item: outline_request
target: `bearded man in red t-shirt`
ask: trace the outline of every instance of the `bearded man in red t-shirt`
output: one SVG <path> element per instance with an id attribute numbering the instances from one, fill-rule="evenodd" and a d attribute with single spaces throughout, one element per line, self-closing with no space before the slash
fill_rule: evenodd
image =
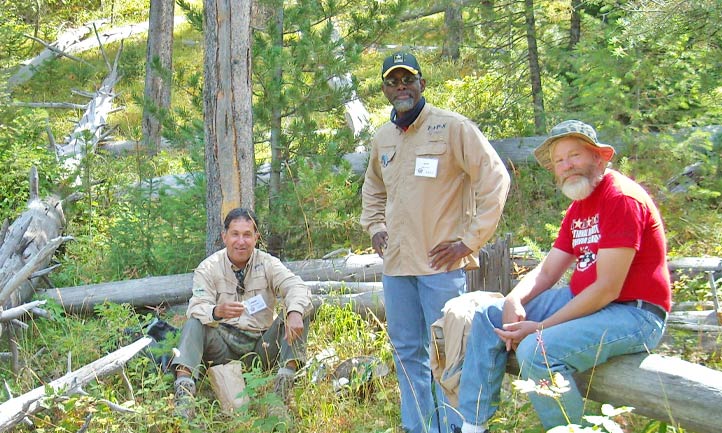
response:
<path id="1" fill-rule="evenodd" d="M 523 379 L 530 379 L 537 383 L 559 383 L 559 373 L 570 389 L 553 397 L 532 393 L 530 398 L 545 429 L 568 424 L 582 424 L 583 399 L 574 382 L 573 373 L 587 370 L 617 355 L 646 351 L 656 347 L 662 336 L 671 302 L 670 280 L 666 260 L 666 241 L 662 221 L 657 208 L 645 190 L 631 179 L 608 167 L 614 152 L 614 147 L 598 142 L 595 129 L 579 120 L 568 120 L 555 126 L 546 140 L 534 151 L 538 162 L 554 173 L 557 185 L 565 195 L 572 199 L 550 252 L 536 268 L 527 274 L 505 298 L 476 310 L 468 340 L 459 393 L 459 409 L 465 421 L 461 433 L 484 433 L 499 403 L 499 393 L 509 351 L 515 350 Z M 574 266 L 568 286 L 559 287 L 558 283 L 570 266 Z"/>

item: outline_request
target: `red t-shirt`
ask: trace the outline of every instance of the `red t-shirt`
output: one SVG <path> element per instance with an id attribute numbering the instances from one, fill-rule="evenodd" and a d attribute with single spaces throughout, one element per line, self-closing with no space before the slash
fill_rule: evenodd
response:
<path id="1" fill-rule="evenodd" d="M 582 200 L 573 201 L 567 210 L 554 247 L 578 257 L 570 282 L 572 294 L 577 295 L 596 280 L 596 263 L 598 250 L 602 248 L 633 248 L 636 252 L 617 301 L 642 300 L 661 306 L 669 312 L 671 305 L 671 287 L 666 258 L 666 240 L 662 221 L 658 210 L 649 195 L 640 185 L 616 171 L 609 170 L 589 197 Z"/>

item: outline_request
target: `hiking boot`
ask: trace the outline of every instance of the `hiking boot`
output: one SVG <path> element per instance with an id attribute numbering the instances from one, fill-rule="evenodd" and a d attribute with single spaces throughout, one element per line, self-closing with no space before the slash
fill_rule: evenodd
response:
<path id="1" fill-rule="evenodd" d="M 289 373 L 279 371 L 274 381 L 274 386 L 273 391 L 281 400 L 284 404 L 288 404 L 290 400 L 290 395 L 294 384 L 295 378 L 293 373 L 289 374 Z"/>
<path id="2" fill-rule="evenodd" d="M 194 380 L 190 377 L 182 376 L 176 379 L 174 383 L 175 395 L 174 394 L 175 414 L 187 420 L 193 419 L 195 413 L 195 398 L 196 388 Z"/>

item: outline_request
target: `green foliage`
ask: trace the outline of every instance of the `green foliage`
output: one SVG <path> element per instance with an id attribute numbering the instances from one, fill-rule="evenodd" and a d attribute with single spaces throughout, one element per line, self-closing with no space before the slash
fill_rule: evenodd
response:
<path id="1" fill-rule="evenodd" d="M 465 33 L 461 59 L 450 61 L 428 47 L 444 45 L 445 30 L 442 13 L 407 21 L 400 18 L 435 2 L 320 1 L 285 4 L 283 43 L 275 44 L 272 21 L 253 32 L 254 137 L 257 164 L 270 161 L 269 131 L 278 128 L 282 184 L 272 204 L 267 185 L 259 183 L 257 209 L 269 232 L 281 235 L 287 259 L 317 258 L 337 248 L 362 251 L 370 243 L 358 224 L 361 182 L 339 157 L 367 139 L 352 137 L 345 127 L 343 104 L 356 91 L 377 126 L 388 118 L 389 105 L 380 91 L 379 65 L 391 45 L 413 48 L 424 66 L 428 102 L 470 116 L 492 140 L 534 133 L 521 2 L 471 4 L 463 8 Z M 722 118 L 720 75 L 719 1 L 667 2 L 596 0 L 582 2 L 582 40 L 573 50 L 568 47 L 569 1 L 540 0 L 534 1 L 547 115 L 550 123 L 572 117 L 592 123 L 620 152 L 616 165 L 647 188 L 660 206 L 669 238 L 670 255 L 722 255 L 721 169 L 721 134 L 698 132 L 673 135 L 648 133 L 719 123 Z M 14 218 L 25 208 L 28 168 L 39 167 L 41 195 L 79 193 L 80 201 L 66 206 L 67 232 L 76 239 L 59 250 L 60 269 L 51 274 L 56 287 L 188 271 L 202 259 L 205 228 L 201 2 L 177 2 L 192 24 L 177 28 L 174 46 L 172 110 L 164 114 L 164 135 L 174 147 L 153 157 L 135 153 L 119 156 L 100 153 L 84 159 L 78 172 L 80 185 L 74 185 L 75 174 L 65 173 L 46 144 L 46 122 L 58 138 L 67 133 L 82 112 L 15 109 L 3 105 L 0 123 L 0 218 Z M 51 403 L 35 422 L 37 431 L 78 431 L 91 413 L 91 430 L 115 432 L 271 431 L 265 407 L 272 404 L 266 372 L 248 372 L 248 390 L 258 402 L 235 416 L 222 415 L 205 380 L 200 382 L 197 404 L 203 414 L 191 426 L 172 417 L 172 379 L 163 375 L 144 357 L 136 357 L 125 367 L 134 389 L 131 394 L 118 376 L 87 387 L 91 395 Z M 0 372 L 17 395 L 65 372 L 69 351 L 74 367 L 94 360 L 123 343 L 122 329 L 147 321 L 127 306 L 98 306 L 98 319 L 65 315 L 57 305 L 52 305 L 53 322 L 35 321 L 21 340 L 21 351 L 28 364 L 16 377 L 2 366 Z M 32 3 L 0 0 L 0 68 L 11 67 L 43 48 L 22 35 L 31 33 L 50 42 L 58 32 L 93 18 L 110 17 L 117 24 L 146 18 L 148 1 L 103 1 L 51 0 Z M 398 398 L 394 375 L 390 375 L 364 400 L 338 396 L 328 383 L 301 378 L 292 408 L 298 432 L 390 432 L 398 429 Z M 513 183 L 498 233 L 512 232 L 515 245 L 526 244 L 539 253 L 549 248 L 568 200 L 555 190 L 551 174 L 532 163 L 511 167 Z M 309 348 L 313 354 L 330 347 L 345 355 L 376 355 L 391 366 L 391 354 L 382 324 L 355 316 L 349 309 L 323 306 L 312 327 Z M 78 54 L 85 62 L 58 59 L 40 68 L 32 81 L 15 90 L 14 99 L 86 103 L 70 89 L 92 90 L 108 72 L 99 51 Z M 139 138 L 145 59 L 144 37 L 125 40 L 116 103 L 127 109 L 108 118 L 118 140 Z M 494 431 L 540 431 L 530 405 L 508 391 L 492 424 Z M 681 279 L 675 286 L 675 300 L 710 300 L 706 279 Z M 685 193 L 671 193 L 668 181 L 696 162 L 701 176 Z M 157 176 L 191 173 L 182 192 L 150 181 Z M 689 341 L 682 356 L 719 366 L 719 355 L 695 352 L 696 342 Z M 326 80 L 351 72 L 354 87 L 332 90 Z M 667 431 L 667 425 L 644 421 L 637 432 Z M 109 409 L 103 398 L 137 411 L 122 415 Z M 273 12 L 279 2 L 261 2 Z M 104 47 L 111 58 L 118 46 Z"/>
<path id="2" fill-rule="evenodd" d="M 189 424 L 173 415 L 173 377 L 161 373 L 148 357 L 137 355 L 124 366 L 124 375 L 111 375 L 82 387 L 89 395 L 62 397 L 62 392 L 49 392 L 43 403 L 44 410 L 34 417 L 34 431 L 57 432 L 76 431 L 87 421 L 90 431 L 153 433 L 208 431 L 227 433 L 242 431 L 270 432 L 281 427 L 282 420 L 272 409 L 281 403 L 271 391 L 274 374 L 256 369 L 244 372 L 245 392 L 251 402 L 231 415 L 222 413 L 206 378 L 199 380 L 195 404 L 197 417 Z M 96 318 L 64 315 L 59 305 L 47 305 L 54 319 L 34 321 L 19 341 L 22 359 L 27 362 L 20 375 L 14 376 L 4 363 L 0 364 L 0 374 L 15 395 L 21 394 L 66 373 L 68 358 L 75 370 L 132 341 L 133 336 L 127 330 L 137 330 L 148 323 L 152 317 L 134 312 L 129 305 L 102 304 L 95 309 Z M 360 398 L 335 394 L 330 380 L 311 382 L 311 369 L 297 380 L 290 408 L 293 431 L 314 433 L 351 432 L 392 432 L 398 417 L 398 399 L 394 375 L 376 378 L 373 394 Z M 379 329 L 380 322 L 363 320 L 348 307 L 324 306 L 320 308 L 311 325 L 309 336 L 309 357 L 333 347 L 341 358 L 338 362 L 350 357 L 374 354 L 390 365 L 392 361 L 384 329 Z M 110 409 L 108 401 L 129 411 L 124 413 Z M 29 431 L 28 427 L 19 424 L 17 431 Z"/>
<path id="3" fill-rule="evenodd" d="M 284 241 L 284 250 L 289 259 L 316 258 L 340 248 L 349 249 L 356 245 L 366 245 L 368 237 L 361 229 L 358 220 L 360 209 L 360 191 L 356 176 L 349 169 L 347 163 L 338 160 L 333 149 L 327 154 L 312 158 L 297 159 L 294 167 L 288 167 L 287 174 L 295 180 L 286 184 L 280 194 L 278 211 L 268 215 L 263 208 L 259 209 L 259 218 L 275 229 Z M 261 191 L 259 201 L 263 199 L 265 192 Z"/>
<path id="4" fill-rule="evenodd" d="M 698 255 L 697 251 L 704 251 L 712 255 L 722 254 L 720 231 L 711 227 L 718 227 L 722 220 L 720 216 L 720 196 L 722 192 L 722 180 L 719 175 L 720 167 L 719 132 L 700 129 L 692 129 L 673 135 L 659 134 L 638 139 L 627 153 L 627 159 L 623 160 L 623 167 L 650 191 L 655 198 L 665 222 L 670 252 L 672 256 Z M 693 178 L 682 175 L 684 168 L 695 164 L 698 168 Z M 682 187 L 680 191 L 674 192 L 673 187 Z"/>
<path id="5" fill-rule="evenodd" d="M 553 241 L 556 237 L 563 214 L 569 204 L 569 199 L 556 189 L 551 173 L 537 164 L 532 165 L 523 165 L 512 167 L 511 174 L 512 181 L 505 208 L 497 233 L 512 233 L 514 245 L 538 246 L 542 251 L 548 251 Z"/>
<path id="6" fill-rule="evenodd" d="M 0 52 L 0 70 L 13 66 L 27 55 L 28 47 L 29 43 L 23 34 L 32 33 L 30 24 L 22 20 L 15 10 L 19 2 L 8 0 L 0 0 L 0 38 L 3 42 L 3 48 Z"/>
<path id="7" fill-rule="evenodd" d="M 46 146 L 46 141 L 44 126 L 46 122 L 45 114 L 41 112 L 25 110 L 0 109 L 0 166 L 4 168 L 0 173 L 0 221 L 7 218 L 12 220 L 25 208 L 29 195 L 29 175 L 31 166 L 37 167 L 40 183 L 40 196 L 46 196 L 53 191 L 52 180 L 59 172 L 60 168 L 56 162 L 54 152 Z"/>
<path id="8" fill-rule="evenodd" d="M 616 2 L 603 2 L 604 17 L 585 17 L 584 24 L 593 30 L 588 33 L 596 36 L 583 39 L 569 59 L 572 70 L 566 73 L 573 83 L 569 88 L 569 111 L 585 110 L 587 120 L 598 125 L 615 128 L 631 128 L 642 131 L 663 129 L 671 125 L 695 125 L 703 119 L 706 123 L 719 121 L 719 103 L 705 96 L 716 88 L 719 81 L 719 36 L 714 36 L 714 24 L 722 12 L 719 2 L 703 2 L 667 3 L 654 13 L 646 10 L 645 2 L 640 2 L 640 9 L 633 11 L 621 8 Z M 714 115 L 718 120 L 711 120 L 709 115 Z M 709 32 L 711 37 L 700 36 Z"/>
<path id="9" fill-rule="evenodd" d="M 443 103 L 444 108 L 461 113 L 476 122 L 489 139 L 493 139 L 511 136 L 523 136 L 533 133 L 533 114 L 530 106 L 514 103 L 519 91 L 520 77 L 502 75 L 492 71 L 483 75 L 470 74 L 456 79 L 440 79 L 436 76 L 444 77 L 451 76 L 455 65 L 449 64 L 440 67 L 438 63 L 432 61 L 433 69 L 427 73 L 428 79 L 425 95 L 428 101 L 433 104 Z"/>
<path id="10" fill-rule="evenodd" d="M 146 183 L 144 187 L 131 191 L 126 207 L 118 209 L 116 223 L 109 229 L 112 240 L 107 261 L 115 266 L 114 275 L 126 278 L 133 278 L 164 273 L 173 274 L 190 272 L 205 256 L 204 246 L 205 232 L 205 207 L 203 203 L 205 188 L 204 177 L 196 176 L 183 183 L 186 190 L 174 191 L 165 186 L 157 186 L 150 182 Z"/>

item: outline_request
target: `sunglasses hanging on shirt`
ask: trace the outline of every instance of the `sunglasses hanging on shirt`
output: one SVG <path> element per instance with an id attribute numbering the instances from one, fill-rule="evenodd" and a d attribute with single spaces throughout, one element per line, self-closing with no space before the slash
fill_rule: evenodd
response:
<path id="1" fill-rule="evenodd" d="M 236 277 L 237 281 L 237 286 L 236 288 L 237 292 L 240 296 L 244 295 L 245 291 L 244 279 L 245 277 L 245 269 L 238 269 L 240 270 L 233 271 Z"/>

